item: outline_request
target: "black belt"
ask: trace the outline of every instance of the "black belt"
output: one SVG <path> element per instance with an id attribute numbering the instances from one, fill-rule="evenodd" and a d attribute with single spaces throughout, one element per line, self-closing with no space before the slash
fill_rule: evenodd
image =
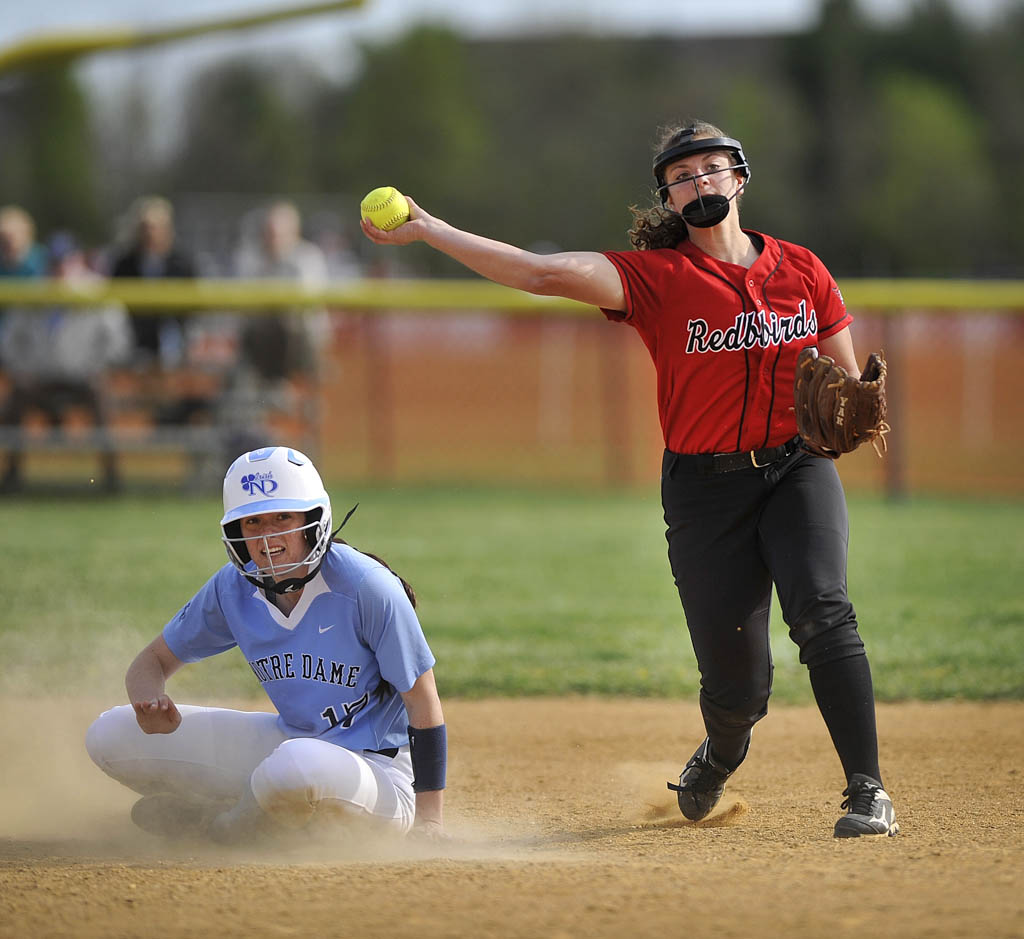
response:
<path id="1" fill-rule="evenodd" d="M 688 472 L 707 475 L 731 472 L 744 469 L 761 468 L 789 456 L 800 448 L 801 437 L 797 436 L 783 444 L 775 447 L 729 453 L 705 454 L 671 454 L 675 468 Z"/>
<path id="2" fill-rule="evenodd" d="M 375 750 L 365 749 L 364 752 L 367 752 L 381 755 L 393 759 L 399 752 L 398 746 L 393 748 L 387 748 L 379 750 Z"/>

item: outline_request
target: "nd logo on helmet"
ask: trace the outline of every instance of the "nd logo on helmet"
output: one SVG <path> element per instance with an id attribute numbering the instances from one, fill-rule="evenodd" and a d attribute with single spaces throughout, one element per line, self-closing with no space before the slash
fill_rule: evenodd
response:
<path id="1" fill-rule="evenodd" d="M 251 473 L 242 477 L 241 482 L 242 487 L 251 497 L 258 493 L 266 496 L 271 494 L 278 488 L 278 484 L 272 477 L 272 473 L 260 474 Z"/>

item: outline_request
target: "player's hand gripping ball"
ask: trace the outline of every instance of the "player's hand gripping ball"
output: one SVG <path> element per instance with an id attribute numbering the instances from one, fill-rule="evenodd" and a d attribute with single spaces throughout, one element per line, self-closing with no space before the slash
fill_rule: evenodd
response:
<path id="1" fill-rule="evenodd" d="M 361 218 L 368 220 L 379 229 L 387 232 L 397 228 L 409 220 L 410 213 L 408 203 L 404 196 L 393 187 L 388 186 L 374 189 L 365 196 L 360 205 Z"/>

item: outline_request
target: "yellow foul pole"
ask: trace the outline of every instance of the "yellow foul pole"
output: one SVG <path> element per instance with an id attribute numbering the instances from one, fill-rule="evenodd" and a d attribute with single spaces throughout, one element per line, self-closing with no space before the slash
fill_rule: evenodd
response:
<path id="1" fill-rule="evenodd" d="M 149 46 L 191 38 L 212 33 L 264 26 L 283 21 L 362 7 L 366 0 L 327 0 L 242 15 L 194 21 L 152 30 L 141 30 L 125 27 L 44 33 L 0 49 L 0 73 L 35 67 L 99 52 Z"/>

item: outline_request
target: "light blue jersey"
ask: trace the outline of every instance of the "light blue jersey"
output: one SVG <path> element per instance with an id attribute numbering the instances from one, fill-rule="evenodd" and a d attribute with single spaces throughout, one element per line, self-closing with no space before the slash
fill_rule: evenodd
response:
<path id="1" fill-rule="evenodd" d="M 398 577 L 384 566 L 347 545 L 332 544 L 317 576 L 306 584 L 296 608 L 286 617 L 229 563 L 219 570 L 165 627 L 162 634 L 170 649 L 183 662 L 193 662 L 238 646 L 276 708 L 283 731 L 295 737 L 318 737 L 352 750 L 377 750 L 408 745 L 407 714 L 398 692 L 407 692 L 419 677 L 435 664 L 417 617 Z"/>

